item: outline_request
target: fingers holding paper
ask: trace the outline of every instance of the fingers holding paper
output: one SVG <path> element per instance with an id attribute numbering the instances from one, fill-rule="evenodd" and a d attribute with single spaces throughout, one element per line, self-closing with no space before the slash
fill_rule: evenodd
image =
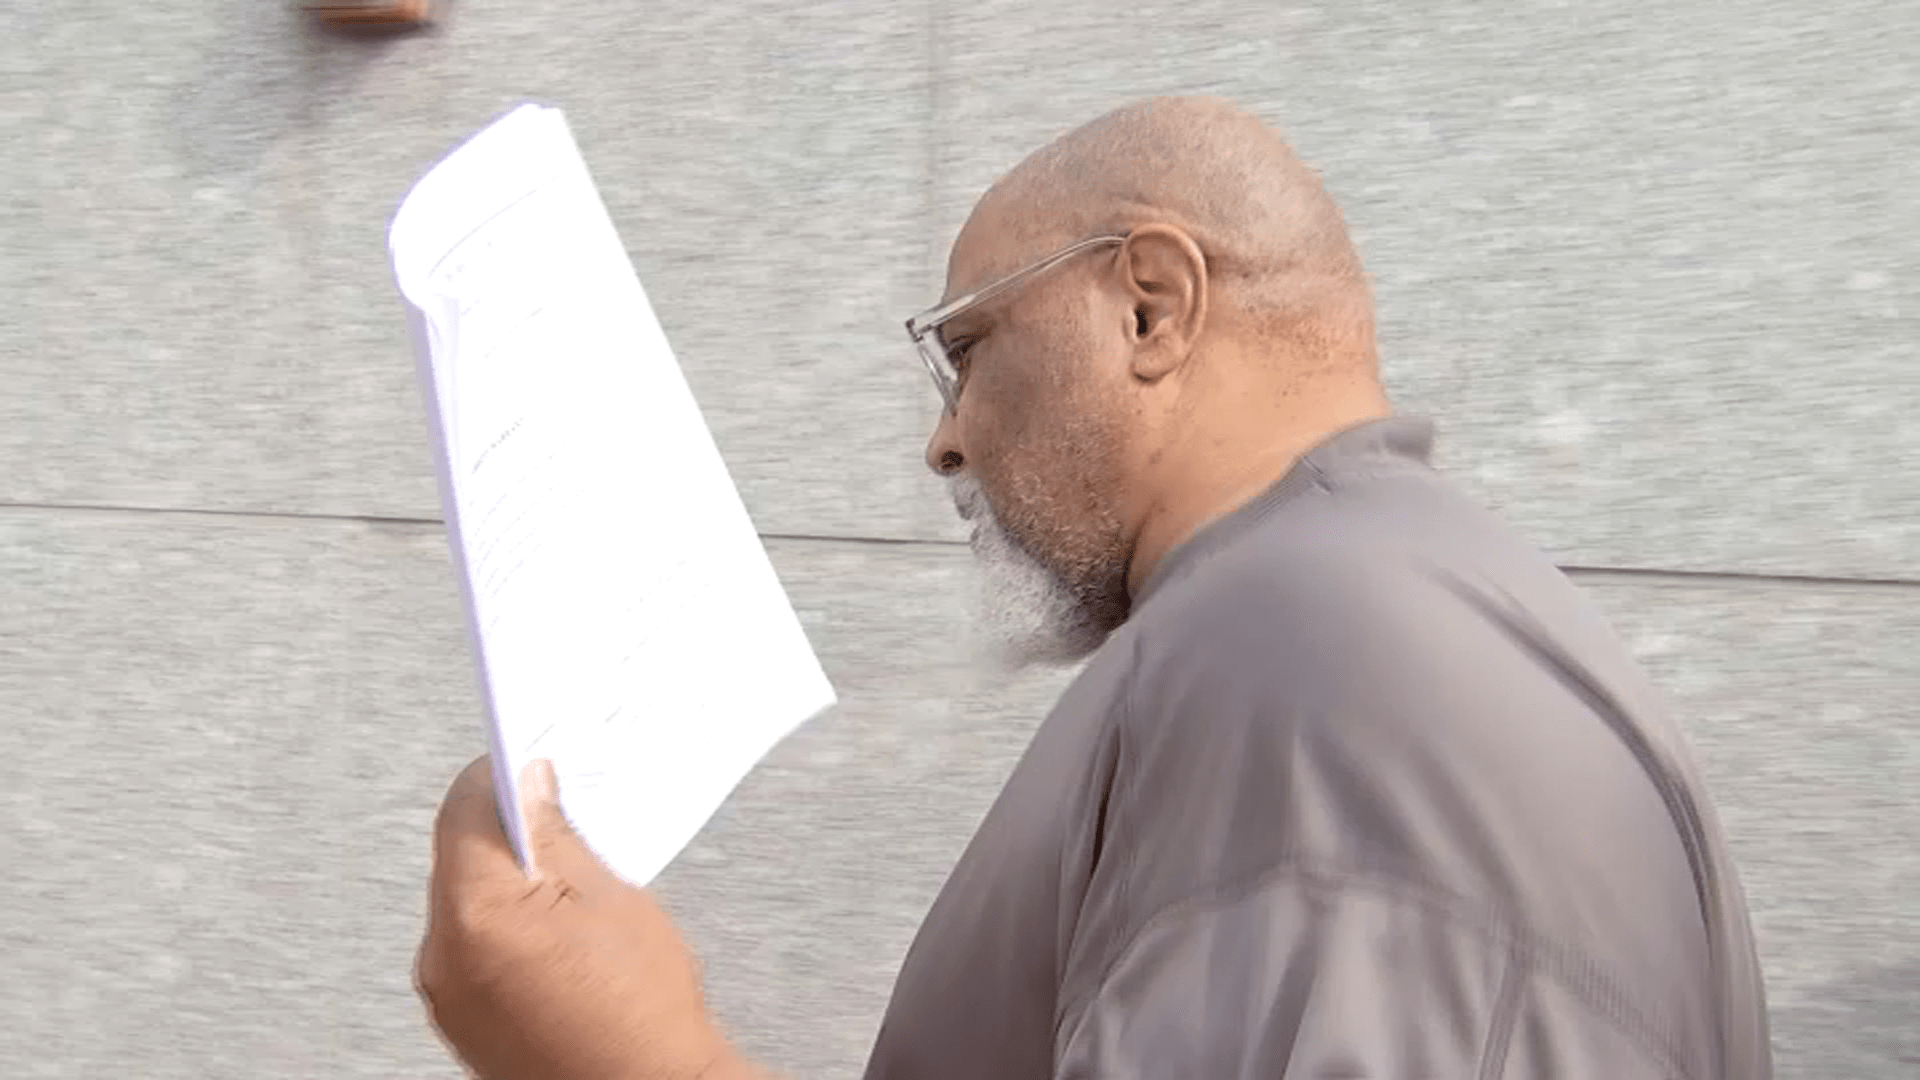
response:
<path id="1" fill-rule="evenodd" d="M 598 1080 L 603 1077 L 730 1075 L 743 1068 L 707 1017 L 695 959 L 652 895 L 612 875 L 576 835 L 562 811 L 550 766 L 536 761 L 521 778 L 522 808 L 537 874 L 531 877 L 519 866 L 496 811 L 490 758 L 469 764 L 450 787 L 436 823 L 428 925 L 417 960 L 417 985 L 434 1024 L 460 1058 L 484 1080 Z"/>

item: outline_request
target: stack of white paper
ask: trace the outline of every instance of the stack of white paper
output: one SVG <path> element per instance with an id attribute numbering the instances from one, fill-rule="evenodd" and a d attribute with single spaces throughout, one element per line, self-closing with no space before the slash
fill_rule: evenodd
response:
<path id="1" fill-rule="evenodd" d="M 490 724 L 496 786 L 516 850 L 528 861 L 516 787 L 521 767 L 539 757 L 554 760 L 565 810 L 587 842 L 619 875 L 645 885 L 683 849 L 755 763 L 781 738 L 835 699 L 752 526 L 560 112 L 528 104 L 507 115 L 454 151 L 415 186 L 397 213 L 388 240 L 400 289 L 415 310 L 422 382 L 435 432 L 450 545 L 462 585 Z"/>

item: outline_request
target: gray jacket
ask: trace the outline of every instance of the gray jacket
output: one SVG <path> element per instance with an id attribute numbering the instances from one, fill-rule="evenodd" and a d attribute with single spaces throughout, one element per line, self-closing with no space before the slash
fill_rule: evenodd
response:
<path id="1" fill-rule="evenodd" d="M 1771 1072 L 1763 994 L 1744 900 L 1715 815 L 1677 727 L 1619 640 L 1561 572 L 1427 465 L 1429 426 L 1399 418 L 1346 431 L 1307 457 L 1261 499 L 1211 526 L 1164 561 L 1136 601 L 1132 617 L 1093 658 L 1042 726 L 931 911 L 904 964 L 869 1067 L 873 1080 L 1125 1080 L 1419 1077 L 1764 1080 Z"/>

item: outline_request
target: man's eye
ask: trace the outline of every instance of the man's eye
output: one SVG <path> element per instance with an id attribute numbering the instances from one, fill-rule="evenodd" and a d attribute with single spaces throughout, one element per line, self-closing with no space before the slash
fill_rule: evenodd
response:
<path id="1" fill-rule="evenodd" d="M 974 338 L 962 338 L 947 345 L 947 356 L 956 373 L 964 372 L 970 351 L 978 339 Z"/>

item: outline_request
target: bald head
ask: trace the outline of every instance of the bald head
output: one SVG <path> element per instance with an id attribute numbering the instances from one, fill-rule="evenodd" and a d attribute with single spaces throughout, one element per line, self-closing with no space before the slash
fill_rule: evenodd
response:
<path id="1" fill-rule="evenodd" d="M 940 323 L 937 337 L 951 361 L 955 408 L 944 417 L 928 448 L 929 465 L 955 481 L 958 500 L 976 525 L 976 550 L 1030 557 L 1028 580 L 1058 585 L 1046 610 L 1076 648 L 1097 640 L 1127 615 L 1132 590 L 1170 547 L 1276 481 L 1301 453 L 1339 429 L 1387 412 L 1378 381 L 1370 291 L 1340 213 L 1314 174 L 1275 130 L 1230 102 L 1207 98 L 1162 98 L 1131 104 L 1075 129 L 1030 156 L 985 193 L 956 240 L 949 262 L 947 298 L 970 297 Z M 996 290 L 987 287 L 1040 264 L 1048 267 Z"/>
<path id="2" fill-rule="evenodd" d="M 1285 333 L 1305 320 L 1323 332 L 1337 328 L 1356 364 L 1373 363 L 1371 303 L 1363 268 L 1339 210 L 1316 176 L 1273 127 L 1228 100 L 1204 97 L 1152 98 L 1119 108 L 1063 136 L 1031 155 L 988 190 L 955 248 L 956 262 L 976 233 L 1004 254 L 988 261 L 1004 263 L 1100 232 L 1122 232 L 1149 223 L 1169 223 L 1189 233 L 1201 249 L 1219 298 L 1256 317 L 1256 332 Z"/>

